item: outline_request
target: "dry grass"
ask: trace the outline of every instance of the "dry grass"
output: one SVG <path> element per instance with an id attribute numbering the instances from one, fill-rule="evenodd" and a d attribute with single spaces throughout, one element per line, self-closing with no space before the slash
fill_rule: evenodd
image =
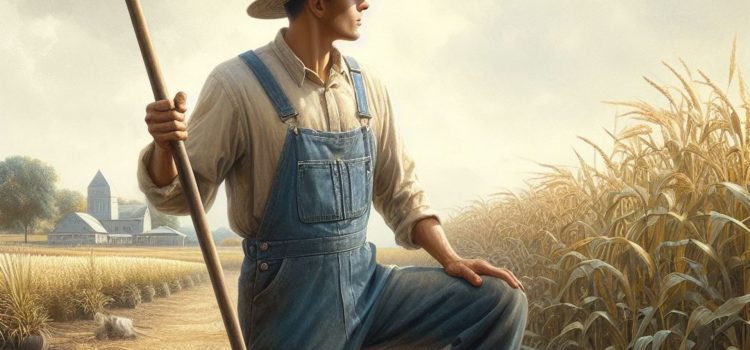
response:
<path id="1" fill-rule="evenodd" d="M 0 233 L 0 243 L 4 244 L 25 243 L 24 235 L 22 234 L 4 233 Z M 29 243 L 47 243 L 47 235 L 43 234 L 29 234 L 27 238 Z"/>
<path id="2" fill-rule="evenodd" d="M 379 263 L 387 265 L 392 264 L 403 266 L 411 265 L 420 266 L 440 266 L 425 250 L 408 250 L 398 247 L 386 247 L 382 248 L 378 247 L 376 252 L 377 254 L 377 260 Z"/>
<path id="3" fill-rule="evenodd" d="M 206 270 L 202 264 L 181 261 L 149 258 L 85 256 L 52 256 L 2 253 L 0 257 L 0 329 L 0 345 L 17 344 L 25 338 L 35 334 L 46 335 L 48 322 L 54 320 L 91 319 L 97 313 L 111 306 L 136 307 L 141 301 L 141 291 L 164 281 L 191 280 L 205 280 Z"/>
<path id="4" fill-rule="evenodd" d="M 199 247 L 122 247 L 100 246 L 70 247 L 62 247 L 31 245 L 14 245 L 6 246 L 0 245 L 0 253 L 15 253 L 54 256 L 87 256 L 92 253 L 98 256 L 139 257 L 164 259 L 200 263 L 205 263 Z M 237 269 L 241 266 L 243 258 L 243 252 L 241 247 L 227 247 L 217 246 L 216 248 L 223 268 L 232 270 Z"/>
<path id="5" fill-rule="evenodd" d="M 539 164 L 547 169 L 521 193 L 503 192 L 464 208 L 445 225 L 453 244 L 466 256 L 482 257 L 513 270 L 529 288 L 530 315 L 523 345 L 536 349 L 750 349 L 750 229 L 747 225 L 750 218 L 750 96 L 737 66 L 733 47 L 727 85 L 738 82 L 740 101 L 736 110 L 726 93 L 698 69 L 698 80 L 683 62 L 684 73 L 664 63 L 678 81 L 678 86 L 663 86 L 646 78 L 666 99 L 666 107 L 657 107 L 642 101 L 606 102 L 630 108 L 623 116 L 631 116 L 635 123 L 612 135 L 613 151 L 608 154 L 587 139 L 580 138 L 597 152 L 605 165 L 598 168 L 584 161 L 576 152 L 581 166 L 574 171 L 555 165 Z"/>

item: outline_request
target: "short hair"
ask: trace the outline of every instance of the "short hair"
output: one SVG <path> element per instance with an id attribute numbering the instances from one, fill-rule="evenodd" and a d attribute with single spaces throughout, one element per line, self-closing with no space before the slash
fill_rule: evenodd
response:
<path id="1" fill-rule="evenodd" d="M 305 4 L 307 0 L 289 0 L 284 4 L 284 8 L 286 12 L 287 16 L 290 20 L 295 18 L 301 13 L 304 8 Z"/>

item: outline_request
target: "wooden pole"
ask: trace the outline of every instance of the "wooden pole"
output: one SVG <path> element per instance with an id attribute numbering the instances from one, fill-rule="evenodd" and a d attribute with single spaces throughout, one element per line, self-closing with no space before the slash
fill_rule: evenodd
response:
<path id="1" fill-rule="evenodd" d="M 170 144 L 178 172 L 180 182 L 190 210 L 192 220 L 204 259 L 206 263 L 211 281 L 231 346 L 232 350 L 246 350 L 235 309 L 229 298 L 224 284 L 223 273 L 213 239 L 207 221 L 204 209 L 183 141 L 172 141 Z M 149 78 L 155 100 L 169 99 L 157 58 L 154 52 L 139 0 L 125 0 L 136 35 Z"/>

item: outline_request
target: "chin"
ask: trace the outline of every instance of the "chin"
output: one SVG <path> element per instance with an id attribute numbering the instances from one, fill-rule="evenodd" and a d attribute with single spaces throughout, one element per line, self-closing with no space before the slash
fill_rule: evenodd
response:
<path id="1" fill-rule="evenodd" d="M 360 36 L 361 35 L 357 32 L 353 32 L 355 33 L 342 33 L 340 39 L 342 40 L 353 41 L 357 40 Z"/>

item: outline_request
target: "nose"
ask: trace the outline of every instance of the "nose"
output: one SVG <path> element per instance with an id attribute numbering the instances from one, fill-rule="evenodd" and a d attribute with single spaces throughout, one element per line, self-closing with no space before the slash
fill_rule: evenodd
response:
<path id="1" fill-rule="evenodd" d="M 360 1 L 358 5 L 358 9 L 359 11 L 363 11 L 369 8 L 369 4 L 368 1 L 364 0 L 362 1 Z"/>

